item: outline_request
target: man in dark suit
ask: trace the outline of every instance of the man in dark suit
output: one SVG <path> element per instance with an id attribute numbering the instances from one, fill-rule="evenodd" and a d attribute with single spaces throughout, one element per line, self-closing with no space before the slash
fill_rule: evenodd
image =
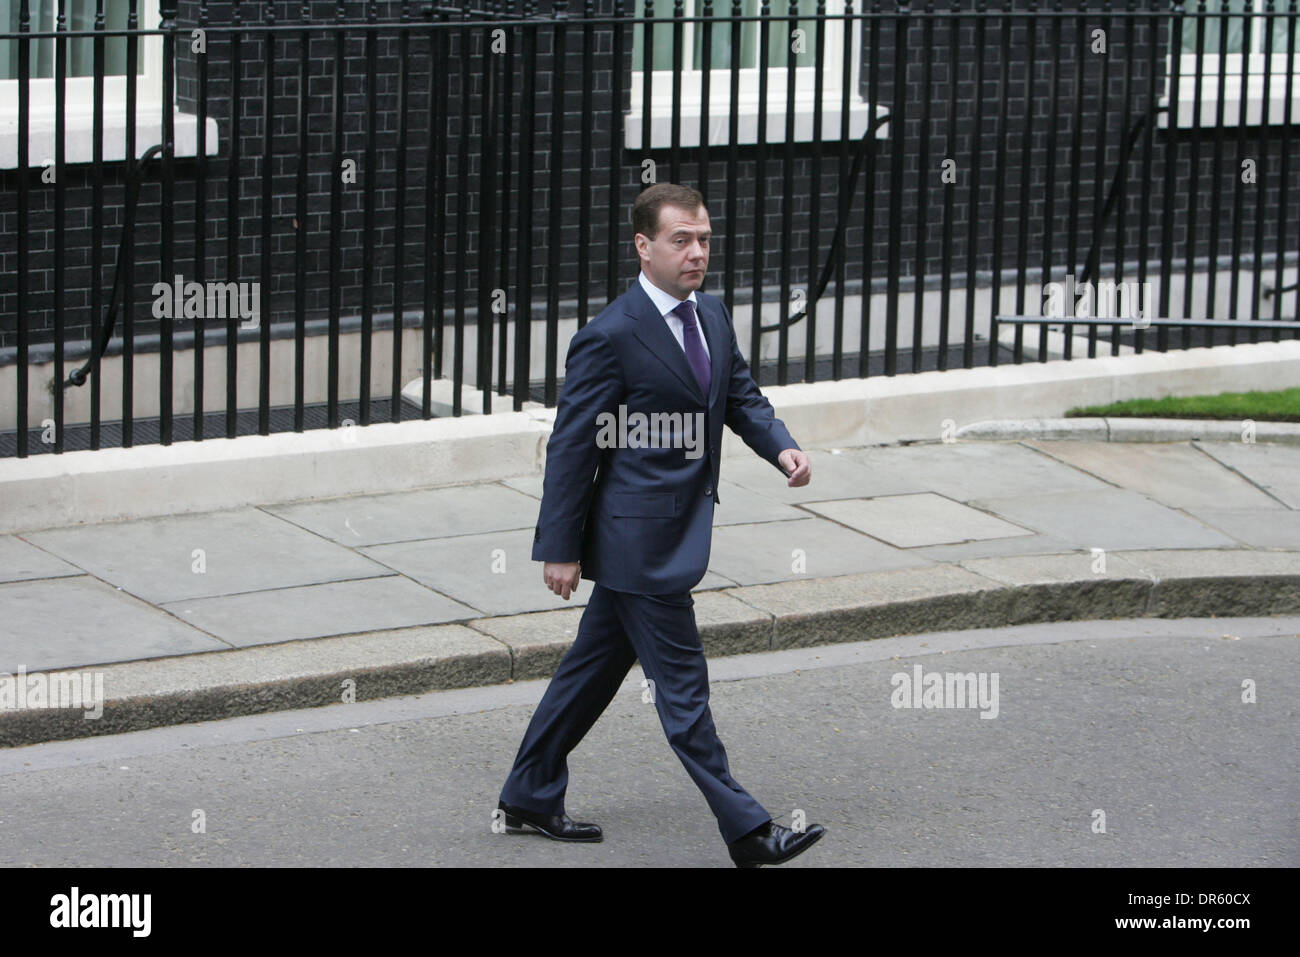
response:
<path id="1" fill-rule="evenodd" d="M 643 190 L 633 207 L 633 229 L 642 272 L 635 283 L 571 338 L 565 381 L 548 447 L 542 500 L 532 553 L 550 589 L 567 600 L 582 577 L 596 582 L 575 638 L 531 720 L 500 798 L 498 813 L 509 829 L 528 825 L 559 841 L 601 841 L 599 826 L 572 821 L 564 811 L 568 755 L 603 712 L 635 661 L 640 661 L 669 743 L 703 793 L 737 866 L 780 864 L 813 845 L 825 830 L 816 823 L 799 832 L 783 827 L 732 777 L 710 713 L 708 675 L 690 593 L 707 570 L 724 423 L 788 478 L 790 487 L 808 484 L 811 464 L 761 393 L 740 353 L 729 313 L 721 300 L 700 292 L 708 266 L 711 225 L 701 194 L 689 187 L 663 183 Z"/>

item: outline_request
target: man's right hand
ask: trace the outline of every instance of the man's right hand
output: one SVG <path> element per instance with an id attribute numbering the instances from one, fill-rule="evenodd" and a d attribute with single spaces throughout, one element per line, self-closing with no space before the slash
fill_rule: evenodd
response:
<path id="1" fill-rule="evenodd" d="M 548 588 L 554 593 L 568 601 L 571 594 L 577 590 L 580 580 L 580 562 L 562 563 L 544 562 L 543 577 Z"/>

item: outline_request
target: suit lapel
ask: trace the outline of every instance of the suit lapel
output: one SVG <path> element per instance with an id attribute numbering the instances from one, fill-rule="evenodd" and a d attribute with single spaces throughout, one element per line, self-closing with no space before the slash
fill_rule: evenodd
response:
<path id="1" fill-rule="evenodd" d="M 708 406 L 711 408 L 720 392 L 724 375 L 724 363 L 727 357 L 724 351 L 724 344 L 730 340 L 725 333 L 725 324 L 720 310 L 712 308 L 706 311 L 703 307 L 703 302 L 697 291 L 697 299 L 699 303 L 697 310 L 707 343 L 711 367 L 711 380 Z"/>
<path id="2" fill-rule="evenodd" d="M 634 333 L 638 340 L 661 362 L 697 397 L 704 400 L 699 384 L 686 358 L 683 350 L 669 329 L 666 322 L 638 281 L 634 281 L 630 290 L 627 314 L 637 320 Z M 717 367 L 713 344 L 714 336 L 707 341 L 716 373 Z"/>

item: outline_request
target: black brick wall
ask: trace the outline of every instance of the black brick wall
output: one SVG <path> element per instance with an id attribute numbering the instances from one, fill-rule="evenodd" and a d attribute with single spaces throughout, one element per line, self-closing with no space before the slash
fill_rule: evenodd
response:
<path id="1" fill-rule="evenodd" d="M 298 229 L 307 231 L 302 300 L 308 319 L 326 316 L 333 282 L 343 316 L 359 314 L 367 284 L 376 314 L 391 310 L 396 282 L 395 220 L 398 163 L 406 163 L 404 304 L 418 309 L 442 252 L 445 309 L 452 309 L 458 279 L 469 311 L 477 302 L 482 163 L 483 27 L 449 33 L 450 57 L 435 56 L 421 3 L 412 5 L 405 157 L 398 142 L 398 35 L 391 27 L 374 36 L 377 124 L 368 126 L 365 4 L 345 3 L 343 155 L 357 163 L 357 183 L 341 187 L 339 218 L 332 220 L 334 34 L 312 33 L 308 49 L 308 202 L 303 222 L 297 219 L 299 34 L 278 32 L 271 42 L 275 75 L 271 209 L 263 209 L 265 55 L 264 4 L 239 4 L 246 32 L 240 44 L 238 256 L 229 261 L 232 37 L 214 29 L 232 22 L 232 3 L 207 4 L 206 107 L 220 128 L 221 155 L 208 158 L 201 206 L 196 205 L 196 159 L 177 159 L 171 217 L 174 270 L 189 279 L 270 281 L 274 321 L 294 318 Z M 1161 93 L 1169 23 L 1164 15 L 1128 20 L 1111 11 L 1106 57 L 1088 52 L 1070 16 L 1053 43 L 1051 5 L 1016 2 L 1011 9 L 1033 12 L 1037 50 L 1031 64 L 1027 21 L 1017 18 L 1008 35 L 1005 149 L 997 143 L 1001 24 L 989 20 L 986 33 L 979 197 L 970 194 L 975 124 L 976 26 L 962 20 L 952 61 L 948 19 L 936 18 L 930 35 L 923 25 L 929 4 L 911 8 L 901 90 L 895 76 L 895 17 L 879 20 L 878 101 L 904 113 L 900 179 L 892 181 L 894 139 L 878 142 L 873 181 L 858 181 L 846 235 L 847 276 L 861 278 L 867 235 L 873 280 L 883 281 L 894 250 L 902 278 L 916 274 L 918 223 L 928 227 L 920 265 L 931 282 L 948 261 L 956 277 L 964 272 L 971 245 L 980 272 L 993 266 L 995 219 L 1002 217 L 1001 269 L 1005 280 L 1015 271 L 1022 244 L 1028 269 L 1040 268 L 1049 235 L 1052 278 L 1080 272 L 1097 202 L 1096 141 L 1104 135 L 1102 186 L 1108 186 L 1120 159 L 1121 131 L 1147 108 L 1152 50 Z M 568 27 L 560 203 L 552 215 L 550 186 L 554 32 L 546 21 L 537 30 L 530 236 L 534 314 L 543 313 L 551 290 L 549 255 L 556 245 L 562 255 L 554 280 L 561 301 L 577 296 L 579 225 L 584 208 L 590 211 L 590 314 L 604 302 L 610 172 L 613 37 L 607 25 L 594 27 L 591 74 L 583 74 L 580 25 Z M 1276 251 L 1279 224 L 1287 224 L 1289 250 L 1300 235 L 1300 126 L 1247 127 L 1240 146 L 1236 127 L 1224 128 L 1215 205 L 1214 131 L 1200 131 L 1200 166 L 1190 168 L 1191 130 L 1155 131 L 1150 170 L 1148 255 L 1157 258 L 1164 215 L 1173 216 L 1173 258 L 1185 258 L 1191 189 L 1196 184 L 1197 256 L 1209 255 L 1209 217 L 1219 214 L 1218 252 L 1232 251 L 1235 189 L 1241 188 L 1241 251 L 1254 253 L 1257 215 L 1262 217 L 1261 253 Z M 765 200 L 756 230 L 757 147 L 712 148 L 706 182 L 699 177 L 699 150 L 681 150 L 681 180 L 706 189 L 717 238 L 707 289 L 722 292 L 727 261 L 733 262 L 737 302 L 749 301 L 757 234 L 763 237 L 762 281 L 780 283 L 786 149 L 771 143 L 764 168 Z M 820 204 L 819 267 L 827 252 L 838 206 L 840 144 L 797 144 L 789 151 L 793 240 L 788 269 L 793 285 L 808 283 L 810 206 Z M 89 335 L 91 168 L 83 163 L 66 169 L 63 246 L 65 337 L 75 340 Z M 48 341 L 53 327 L 54 191 L 32 173 L 30 191 L 28 318 L 33 341 Z M 160 175 L 156 164 L 145 169 L 135 239 L 135 333 L 156 331 L 150 287 L 160 276 Z M 508 191 L 510 262 L 505 284 L 514 316 L 521 129 L 530 117 L 521 98 L 522 36 L 513 28 L 509 148 L 498 151 L 497 208 Z M 1122 231 L 1111 218 L 1102 257 L 1103 277 L 1135 279 L 1144 171 L 1141 143 L 1129 163 Z M 15 344 L 16 172 L 0 170 L 0 348 Z M 655 159 L 661 181 L 670 177 L 671 151 L 617 151 L 618 290 L 636 274 L 626 211 L 640 186 L 641 160 Z M 178 97 L 183 110 L 197 112 L 201 57 L 190 51 L 189 29 L 200 23 L 197 2 L 179 7 Z M 429 85 L 447 95 L 445 180 L 426 203 Z M 124 165 L 105 165 L 103 290 L 110 288 L 122 214 Z M 1083 57 L 1081 166 L 1076 178 L 1069 167 L 1075 107 L 1075 65 Z M 926 207 L 920 210 L 922 109 L 930 106 Z M 371 266 L 364 263 L 366 180 L 375 188 Z M 1067 263 L 1071 185 L 1079 190 L 1074 268 Z M 429 250 L 424 246 L 426 218 L 442 208 L 448 228 Z M 462 102 L 469 106 L 469 138 L 463 190 L 459 154 Z M 276 23 L 299 23 L 302 3 L 274 3 Z M 1107 13 L 1095 2 L 1083 16 L 1086 34 L 1106 25 Z M 334 22 L 336 4 L 312 2 L 312 26 Z M 195 260 L 196 210 L 206 211 L 204 260 Z M 957 185 L 941 185 L 938 172 L 945 156 L 957 159 Z M 392 2 L 374 5 L 379 22 L 396 22 L 405 7 Z M 1240 159 L 1257 162 L 1259 184 L 1239 184 Z M 951 196 L 952 244 L 945 256 L 942 233 L 945 200 Z M 1278 194 L 1283 150 L 1291 153 L 1285 209 Z M 863 94 L 869 92 L 871 26 L 864 31 Z M 591 154 L 582 156 L 577 130 L 585 117 L 591 121 Z M 1022 164 L 1026 107 L 1033 113 L 1027 166 Z M 993 168 L 1001 152 L 1005 187 L 997 204 Z M 269 278 L 260 273 L 265 230 L 272 252 Z M 811 196 L 811 176 L 821 161 L 821 195 Z M 725 203 L 730 175 L 738 193 L 734 212 Z M 1173 204 L 1164 206 L 1165 175 L 1173 176 Z M 948 103 L 956 96 L 955 129 L 948 137 Z M 340 269 L 331 270 L 330 241 L 338 241 Z M 1048 215 L 1046 182 L 1054 169 L 1053 207 Z M 1126 57 L 1134 58 L 1125 114 Z M 1060 71 L 1055 109 L 1051 93 L 1053 64 Z M 471 68 L 465 72 L 460 51 L 468 36 Z M 900 217 L 891 232 L 890 205 L 900 201 Z M 500 163 L 509 162 L 509 191 L 502 186 Z M 598 0 L 593 10 L 608 15 L 613 0 Z M 591 91 L 591 112 L 583 112 L 583 89 Z M 582 192 L 582 170 L 590 171 L 589 192 Z M 1109 67 L 1103 106 L 1102 59 Z M 1125 264 L 1122 277 L 1115 266 L 1117 246 Z M 1167 8 L 1144 0 L 1144 12 Z M 924 100 L 926 69 L 933 85 Z"/>

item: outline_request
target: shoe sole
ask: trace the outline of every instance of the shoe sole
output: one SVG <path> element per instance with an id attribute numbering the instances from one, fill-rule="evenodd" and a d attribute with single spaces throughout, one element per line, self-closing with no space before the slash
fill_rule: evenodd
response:
<path id="1" fill-rule="evenodd" d="M 735 862 L 738 868 L 755 868 L 766 866 L 780 865 L 793 859 L 816 844 L 826 832 L 821 831 L 809 840 L 807 840 L 786 856 L 776 860 L 760 862 L 751 861 L 743 862 Z"/>
<path id="2" fill-rule="evenodd" d="M 529 828 L 553 840 L 568 843 L 598 843 L 603 841 L 603 834 L 593 837 L 565 837 L 554 834 L 539 826 L 507 814 L 505 818 L 507 832 L 513 831 L 524 832 Z"/>

